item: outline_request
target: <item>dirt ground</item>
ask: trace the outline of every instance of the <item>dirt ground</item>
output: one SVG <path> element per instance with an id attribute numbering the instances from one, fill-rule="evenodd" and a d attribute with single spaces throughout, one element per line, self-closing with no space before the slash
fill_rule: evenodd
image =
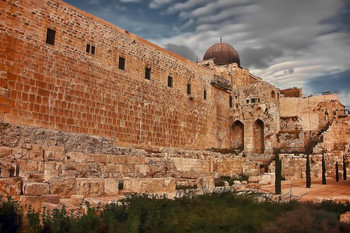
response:
<path id="1" fill-rule="evenodd" d="M 313 180 L 310 188 L 306 188 L 305 180 L 295 181 L 294 182 L 290 181 L 282 181 L 282 195 L 287 193 L 291 191 L 293 196 L 303 196 L 299 199 L 302 201 L 312 201 L 325 200 L 346 201 L 350 201 L 350 180 L 340 180 L 337 182 L 332 178 L 327 178 L 327 184 L 323 185 L 321 179 Z M 260 186 L 260 191 L 274 193 L 275 189 L 274 184 L 269 185 L 264 185 Z"/>

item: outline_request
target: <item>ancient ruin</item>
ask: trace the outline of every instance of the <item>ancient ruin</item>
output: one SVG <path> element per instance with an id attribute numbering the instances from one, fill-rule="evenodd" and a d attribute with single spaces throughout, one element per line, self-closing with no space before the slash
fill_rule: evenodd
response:
<path id="1" fill-rule="evenodd" d="M 343 155 L 349 160 L 350 117 L 335 93 L 304 97 L 300 88 L 281 90 L 250 73 L 248 69 L 241 67 L 238 53 L 228 44 L 218 43 L 208 49 L 202 62 L 192 62 L 59 0 L 2 0 L 0 6 L 0 195 L 11 196 L 25 204 L 31 204 L 38 208 L 45 205 L 53 207 L 62 204 L 68 199 L 75 204 L 85 198 L 108 198 L 131 192 L 142 193 L 165 193 L 176 196 L 176 187 L 194 186 L 208 190 L 213 189 L 215 177 L 248 174 L 252 182 L 273 182 L 273 151 L 277 148 L 281 151 L 282 163 L 282 175 L 287 179 L 305 179 L 305 153 L 312 155 L 311 169 L 313 177 L 321 177 L 321 156 L 325 155 L 327 176 L 334 177 L 336 160 L 342 166 Z"/>

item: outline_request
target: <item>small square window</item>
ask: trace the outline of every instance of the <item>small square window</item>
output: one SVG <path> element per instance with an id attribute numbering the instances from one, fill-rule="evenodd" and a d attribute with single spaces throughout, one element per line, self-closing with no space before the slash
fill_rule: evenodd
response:
<path id="1" fill-rule="evenodd" d="M 167 82 L 168 87 L 173 87 L 173 78 L 170 76 L 168 76 L 168 84 Z"/>
<path id="2" fill-rule="evenodd" d="M 151 79 L 151 69 L 146 67 L 145 70 L 145 78 L 149 80 Z"/>
<path id="3" fill-rule="evenodd" d="M 204 96 L 203 97 L 205 101 L 207 98 L 207 92 L 208 91 L 204 90 Z"/>
<path id="4" fill-rule="evenodd" d="M 91 48 L 90 44 L 87 44 L 86 47 L 86 52 L 89 53 L 90 53 L 90 46 Z"/>
<path id="5" fill-rule="evenodd" d="M 95 46 L 91 46 L 91 54 L 94 55 L 95 53 Z"/>
<path id="6" fill-rule="evenodd" d="M 256 101 L 255 97 L 254 99 L 253 97 L 251 100 L 251 103 L 255 103 Z"/>
<path id="7" fill-rule="evenodd" d="M 52 29 L 48 28 L 47 28 L 46 43 L 52 45 L 56 44 L 55 43 L 55 37 L 56 31 Z"/>
<path id="8" fill-rule="evenodd" d="M 191 84 L 187 84 L 187 94 L 190 95 L 191 93 Z"/>
<path id="9" fill-rule="evenodd" d="M 125 58 L 121 57 L 119 57 L 119 59 L 118 68 L 122 70 L 125 70 Z"/>
<path id="10" fill-rule="evenodd" d="M 246 99 L 246 103 L 249 104 L 249 98 L 247 101 Z"/>

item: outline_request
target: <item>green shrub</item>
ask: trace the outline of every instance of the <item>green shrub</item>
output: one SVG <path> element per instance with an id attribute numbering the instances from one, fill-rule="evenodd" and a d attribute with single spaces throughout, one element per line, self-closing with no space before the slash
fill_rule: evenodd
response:
<path id="1" fill-rule="evenodd" d="M 332 212 L 328 212 L 324 210 L 309 208 L 305 206 L 301 206 L 301 207 L 287 212 L 283 212 L 275 221 L 265 225 L 261 229 L 262 233 L 288 232 L 299 233 L 308 233 L 331 232 L 339 232 L 340 224 L 336 214 Z"/>
<path id="2" fill-rule="evenodd" d="M 43 232 L 43 228 L 41 224 L 40 223 L 40 217 L 38 212 L 37 212 L 29 206 L 29 209 L 26 215 L 28 222 L 28 229 L 27 229 L 29 233 L 38 233 Z"/>
<path id="3" fill-rule="evenodd" d="M 19 232 L 18 231 L 22 224 L 22 210 L 18 202 L 10 198 L 6 201 L 2 200 L 2 198 L 0 195 L 0 232 L 4 233 L 17 232 Z"/>

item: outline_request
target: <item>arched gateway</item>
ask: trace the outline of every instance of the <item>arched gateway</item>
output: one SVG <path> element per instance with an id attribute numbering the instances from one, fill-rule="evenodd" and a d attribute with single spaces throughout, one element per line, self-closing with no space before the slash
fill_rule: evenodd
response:
<path id="1" fill-rule="evenodd" d="M 254 149 L 254 153 L 258 153 L 260 154 L 264 153 L 264 122 L 259 119 L 255 121 L 253 125 L 253 135 Z"/>
<path id="2" fill-rule="evenodd" d="M 232 126 L 232 134 L 233 144 L 233 148 L 244 148 L 244 126 L 242 122 L 238 120 L 234 122 Z"/>

